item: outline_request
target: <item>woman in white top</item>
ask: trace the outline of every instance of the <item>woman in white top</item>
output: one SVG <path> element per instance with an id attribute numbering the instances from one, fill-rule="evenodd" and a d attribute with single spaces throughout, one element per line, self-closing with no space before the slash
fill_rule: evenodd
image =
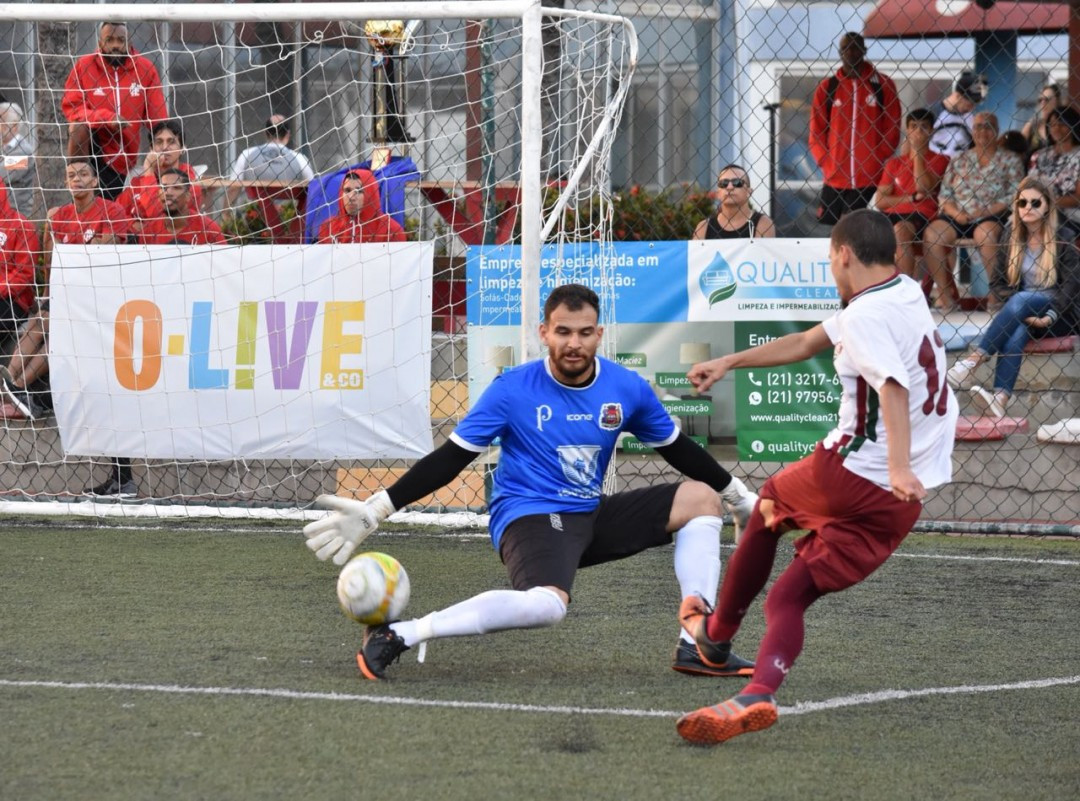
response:
<path id="1" fill-rule="evenodd" d="M 1022 179 L 1013 201 L 1010 228 L 1003 247 L 1005 261 L 1003 273 L 1008 287 L 1013 293 L 994 317 L 974 350 L 946 373 L 949 384 L 958 390 L 980 363 L 996 354 L 993 391 L 977 386 L 971 388 L 973 402 L 991 417 L 1003 417 L 1018 376 L 1025 346 L 1034 337 L 1075 332 L 1080 308 L 1080 255 L 1071 242 L 1058 242 L 1058 225 L 1054 193 L 1046 183 L 1030 176 Z"/>

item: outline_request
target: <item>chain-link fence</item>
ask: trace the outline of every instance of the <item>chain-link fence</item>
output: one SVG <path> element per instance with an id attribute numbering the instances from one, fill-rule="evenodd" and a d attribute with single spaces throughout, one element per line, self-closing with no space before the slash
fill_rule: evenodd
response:
<path id="1" fill-rule="evenodd" d="M 626 89 L 626 100 L 611 147 L 610 176 L 591 172 L 570 209 L 579 222 L 590 217 L 591 191 L 605 195 L 611 215 L 584 228 L 628 247 L 701 238 L 710 218 L 724 231 L 787 240 L 794 260 L 806 243 L 829 236 L 828 215 L 841 206 L 874 204 L 915 228 L 907 255 L 939 317 L 954 362 L 980 343 L 998 309 L 1005 224 L 1020 175 L 1034 167 L 1061 197 L 1077 196 L 1079 127 L 1061 129 L 1072 113 L 1048 113 L 1069 104 L 1067 4 L 864 2 L 799 3 L 724 0 L 679 6 L 632 2 L 549 3 L 630 17 L 640 44 L 633 76 L 598 64 L 620 46 L 605 44 L 589 59 L 572 61 L 583 45 L 545 34 L 543 100 L 545 197 L 558 197 L 601 115 L 587 110 Z M 362 162 L 375 171 L 395 158 L 409 158 L 417 170 L 399 183 L 397 213 L 410 239 L 435 242 L 430 414 L 434 442 L 441 443 L 498 365 L 478 339 L 466 305 L 480 294 L 466 267 L 478 248 L 515 245 L 520 235 L 520 72 L 507 21 L 405 21 L 402 26 L 375 33 L 363 23 L 127 23 L 128 41 L 158 72 L 169 116 L 182 122 L 184 162 L 201 188 L 201 208 L 234 244 L 311 241 L 310 201 L 285 178 L 267 189 L 232 173 L 241 153 L 267 144 L 270 115 L 280 115 L 288 136 L 280 143 L 303 155 L 319 177 Z M 1002 421 L 983 416 L 971 386 L 998 387 L 991 359 L 956 390 L 968 422 L 955 451 L 955 481 L 929 498 L 923 520 L 971 525 L 1076 524 L 1080 519 L 1076 438 L 1080 373 L 1069 331 L 1059 326 L 1025 355 Z M 73 202 L 64 171 L 73 133 L 64 98 L 79 58 L 100 48 L 101 25 L 56 21 L 0 24 L 0 92 L 3 102 L 5 175 L 13 202 L 43 237 L 47 210 Z M 305 505 L 321 492 L 368 492 L 401 474 L 409 460 L 244 460 L 135 459 L 130 468 L 140 498 L 162 502 Z M 3 489 L 10 495 L 44 498 L 75 496 L 115 474 L 116 460 L 64 454 L 44 381 L 31 388 L 33 420 L 5 405 Z M 782 465 L 750 453 L 739 440 L 736 408 L 746 400 L 732 387 L 707 408 L 674 413 L 725 464 L 757 486 Z M 907 185 L 903 166 L 886 168 L 888 158 L 910 158 L 910 112 L 928 108 L 932 149 L 968 159 L 993 190 L 958 185 L 944 160 L 932 188 Z M 706 340 L 713 349 L 734 346 L 737 335 L 655 326 L 649 347 L 637 347 L 631 327 L 611 322 L 626 364 L 652 347 L 640 370 L 666 394 L 661 377 L 680 370 L 679 345 Z M 487 464 L 476 464 L 430 506 L 483 510 Z M 627 448 L 619 459 L 618 476 L 628 487 L 673 477 L 661 459 Z M 154 148 L 147 124 L 127 169 L 137 174 Z M 572 65 L 602 76 L 587 92 L 570 93 Z M 921 221 L 954 214 L 944 234 Z M 1065 208 L 1063 232 L 1075 212 Z"/>

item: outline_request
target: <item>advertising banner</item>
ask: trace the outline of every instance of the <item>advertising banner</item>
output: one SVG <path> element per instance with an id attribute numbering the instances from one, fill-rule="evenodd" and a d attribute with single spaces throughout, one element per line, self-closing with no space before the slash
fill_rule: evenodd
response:
<path id="1" fill-rule="evenodd" d="M 57 245 L 51 275 L 50 370 L 55 410 L 66 454 L 178 459 L 295 458 L 309 459 L 416 458 L 432 450 L 429 410 L 432 243 L 237 247 Z"/>
<path id="2" fill-rule="evenodd" d="M 684 421 L 684 430 L 700 440 L 734 437 L 740 460 L 789 461 L 800 457 L 835 424 L 839 397 L 830 351 L 809 362 L 763 371 L 735 371 L 702 396 L 694 395 L 685 376 L 692 363 L 759 344 L 777 336 L 809 328 L 839 310 L 839 299 L 828 265 L 828 240 L 761 239 L 658 242 L 572 243 L 543 249 L 540 281 L 540 304 L 555 286 L 576 281 L 591 286 L 602 298 L 601 322 L 606 326 L 607 350 L 616 360 L 640 373 L 656 387 L 669 411 Z M 468 296 L 470 397 L 474 402 L 512 352 L 517 363 L 521 304 L 519 246 L 484 246 L 468 248 L 465 274 L 472 290 Z M 623 450 L 639 452 L 645 448 L 635 441 L 625 440 Z"/>

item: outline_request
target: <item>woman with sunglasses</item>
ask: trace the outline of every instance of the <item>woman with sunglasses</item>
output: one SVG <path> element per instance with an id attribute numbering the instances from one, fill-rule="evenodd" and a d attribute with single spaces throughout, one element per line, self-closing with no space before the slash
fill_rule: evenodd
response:
<path id="1" fill-rule="evenodd" d="M 947 372 L 948 384 L 958 390 L 982 362 L 997 354 L 992 391 L 978 385 L 971 388 L 973 402 L 990 417 L 1003 417 L 1018 376 L 1025 346 L 1030 339 L 1050 335 L 1063 335 L 1077 331 L 1080 320 L 1080 254 L 1071 242 L 1059 241 L 1054 195 L 1048 184 L 1029 176 L 1021 181 L 1012 205 L 1012 214 L 1003 242 L 1003 277 L 1006 291 L 1013 293 L 994 317 L 974 350 Z"/>
<path id="2" fill-rule="evenodd" d="M 1051 144 L 1048 128 L 1048 120 L 1051 113 L 1063 105 L 1061 88 L 1058 84 L 1052 83 L 1043 87 L 1037 100 L 1036 112 L 1023 127 L 1021 131 L 1027 143 L 1027 152 L 1030 154 Z"/>
<path id="3" fill-rule="evenodd" d="M 693 236 L 694 240 L 711 239 L 768 238 L 775 237 L 775 227 L 770 218 L 760 212 L 754 211 L 750 204 L 751 188 L 746 170 L 739 165 L 729 164 L 720 171 L 717 184 L 720 204 L 716 214 L 698 223 Z"/>
<path id="4" fill-rule="evenodd" d="M 1032 156 L 1032 167 L 1029 174 L 1042 180 L 1052 188 L 1057 198 L 1056 206 L 1061 215 L 1059 237 L 1065 241 L 1073 241 L 1080 233 L 1080 111 L 1072 107 L 1054 109 L 1049 116 L 1048 127 L 1053 144 L 1038 151 Z"/>

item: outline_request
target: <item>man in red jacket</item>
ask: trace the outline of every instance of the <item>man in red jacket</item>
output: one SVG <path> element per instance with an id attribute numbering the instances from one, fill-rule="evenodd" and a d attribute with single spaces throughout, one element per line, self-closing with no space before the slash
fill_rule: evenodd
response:
<path id="1" fill-rule="evenodd" d="M 26 318 L 34 303 L 36 294 L 35 279 L 36 260 L 41 250 L 38 237 L 33 225 L 8 203 L 6 187 L 0 181 L 0 269 L 2 273 L 0 284 L 0 348 L 7 353 L 9 341 Z"/>
<path id="2" fill-rule="evenodd" d="M 883 174 L 884 165 L 896 149 L 900 136 L 901 109 L 894 82 L 865 60 L 866 48 L 864 38 L 859 33 L 847 32 L 841 38 L 839 48 L 842 64 L 839 70 L 817 86 L 812 101 L 809 141 L 810 153 L 823 171 L 824 183 L 818 217 L 823 224 L 834 225 L 845 212 L 866 207 L 872 198 Z"/>
<path id="3" fill-rule="evenodd" d="M 339 214 L 321 225 L 317 243 L 405 242 L 407 237 L 400 224 L 389 215 L 382 213 L 378 185 L 372 171 L 357 169 L 347 173 L 342 182 L 339 200 Z"/>
<path id="4" fill-rule="evenodd" d="M 199 213 L 193 202 L 190 178 L 182 169 L 173 167 L 160 174 L 160 198 L 161 214 L 144 221 L 138 240 L 140 244 L 191 244 L 195 245 L 212 244 L 223 244 L 225 240 L 219 226 L 212 220 Z"/>
<path id="5" fill-rule="evenodd" d="M 61 108 L 69 124 L 68 157 L 95 156 L 100 190 L 105 199 L 114 200 L 123 188 L 126 176 L 137 160 L 141 144 L 141 132 L 169 116 L 158 72 L 149 60 L 135 52 L 129 45 L 126 23 L 102 22 L 99 30 L 98 51 L 79 57 L 67 79 Z"/>

